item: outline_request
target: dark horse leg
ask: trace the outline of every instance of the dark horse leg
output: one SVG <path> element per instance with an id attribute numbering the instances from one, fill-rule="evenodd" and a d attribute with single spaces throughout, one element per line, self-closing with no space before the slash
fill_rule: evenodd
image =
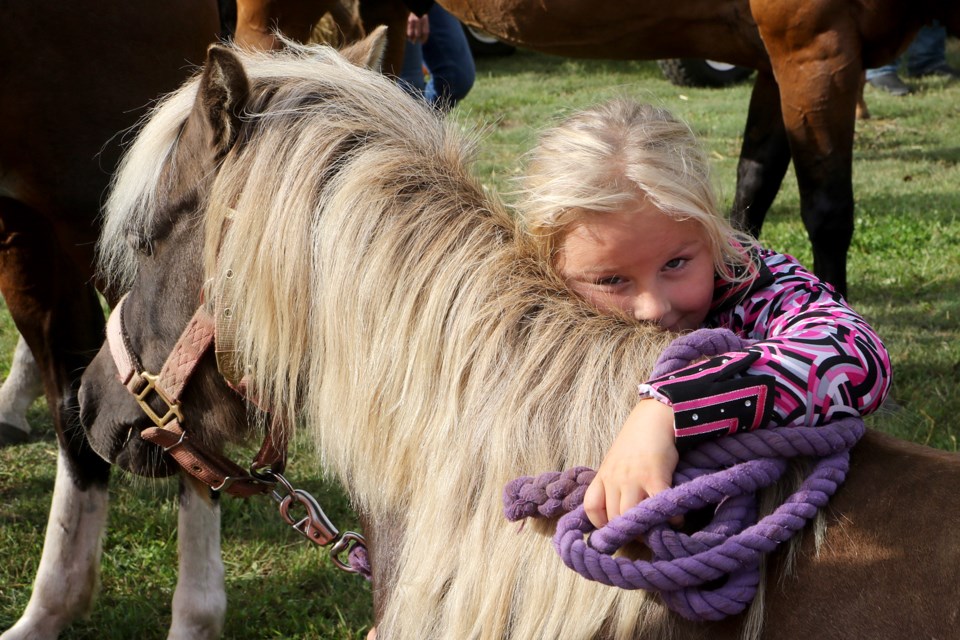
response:
<path id="1" fill-rule="evenodd" d="M 15 323 L 35 356 L 58 437 L 59 451 L 56 481 L 43 551 L 31 599 L 20 621 L 5 634 L 3 638 L 54 637 L 65 625 L 88 609 L 93 600 L 99 567 L 101 540 L 106 521 L 108 464 L 92 451 L 79 422 L 77 396 L 80 374 L 103 340 L 104 317 L 97 296 L 90 285 L 91 261 L 81 264 L 67 254 L 92 253 L 92 236 L 83 245 L 89 249 L 64 251 L 54 230 L 34 209 L 6 197 L 0 200 L 0 287 Z"/>
<path id="2" fill-rule="evenodd" d="M 389 76 L 398 76 L 402 68 L 403 58 L 406 39 L 406 30 L 407 18 L 410 12 L 401 0 L 385 0 L 376 2 L 361 2 L 360 7 L 361 18 L 366 33 L 371 33 L 379 24 L 388 26 L 387 44 L 382 63 L 382 71 Z"/>
<path id="3" fill-rule="evenodd" d="M 758 0 L 751 8 L 769 54 L 775 76 L 780 88 L 781 112 L 795 168 L 800 195 L 802 218 L 812 245 L 815 273 L 843 294 L 847 294 L 846 262 L 853 231 L 852 155 L 856 108 L 862 72 L 860 29 L 853 15 L 832 3 L 803 3 L 804 10 L 810 12 L 805 21 L 795 20 L 797 4 Z"/>
<path id="4" fill-rule="evenodd" d="M 759 238 L 764 220 L 778 192 L 790 161 L 790 151 L 780 107 L 779 87 L 770 72 L 758 72 L 752 93 L 738 167 L 736 194 L 731 215 L 731 219 L 737 227 Z"/>

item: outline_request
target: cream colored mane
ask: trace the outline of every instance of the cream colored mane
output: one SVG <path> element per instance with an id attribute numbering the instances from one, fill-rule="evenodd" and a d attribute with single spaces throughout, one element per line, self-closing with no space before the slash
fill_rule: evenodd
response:
<path id="1" fill-rule="evenodd" d="M 591 313 L 567 294 L 561 285 L 529 256 L 507 210 L 470 175 L 470 144 L 458 128 L 410 99 L 387 78 L 352 67 L 328 49 L 302 49 L 282 57 L 242 56 L 254 93 L 247 140 L 227 156 L 206 200 L 208 298 L 233 308 L 241 357 L 274 407 L 286 407 L 315 439 L 324 469 L 344 483 L 358 509 L 370 514 L 374 523 L 389 521 L 406 532 L 391 581 L 390 596 L 380 626 L 381 637 L 408 639 L 670 638 L 670 620 L 656 598 L 590 583 L 564 567 L 551 546 L 548 527 L 530 522 L 521 530 L 501 515 L 501 488 L 513 477 L 598 463 L 635 399 L 635 391 L 669 338 L 662 333 Z M 157 158 L 166 158 L 198 88 L 192 81 L 162 105 L 127 158 L 112 198 L 103 250 L 107 267 L 128 265 L 122 230 L 147 223 L 156 171 Z M 227 271 L 238 287 L 224 290 Z"/>

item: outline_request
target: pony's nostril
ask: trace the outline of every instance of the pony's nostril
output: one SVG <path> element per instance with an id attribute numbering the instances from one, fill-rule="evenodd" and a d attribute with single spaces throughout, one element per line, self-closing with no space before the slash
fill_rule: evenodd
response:
<path id="1" fill-rule="evenodd" d="M 85 384 L 81 384 L 77 396 L 79 407 L 80 419 L 81 423 L 84 428 L 89 428 L 92 424 L 96 416 L 96 404 L 93 393 L 89 390 L 89 385 Z"/>

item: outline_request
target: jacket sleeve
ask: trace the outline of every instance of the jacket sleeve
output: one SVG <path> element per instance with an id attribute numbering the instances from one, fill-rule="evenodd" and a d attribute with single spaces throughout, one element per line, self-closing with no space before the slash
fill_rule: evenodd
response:
<path id="1" fill-rule="evenodd" d="M 761 254 L 773 277 L 769 284 L 747 294 L 746 298 L 708 317 L 709 326 L 724 326 L 754 343 L 743 350 L 724 354 L 640 385 L 640 395 L 657 399 L 674 407 L 678 447 L 685 447 L 718 435 L 768 426 L 819 426 L 840 417 L 865 415 L 879 408 L 889 389 L 891 378 L 889 355 L 878 336 L 863 318 L 853 311 L 833 288 L 820 281 L 790 257 L 766 251 Z"/>

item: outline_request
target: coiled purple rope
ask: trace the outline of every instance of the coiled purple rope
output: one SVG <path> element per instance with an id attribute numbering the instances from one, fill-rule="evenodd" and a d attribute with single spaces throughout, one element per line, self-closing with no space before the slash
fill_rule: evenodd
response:
<path id="1" fill-rule="evenodd" d="M 844 480 L 849 467 L 849 451 L 866 430 L 860 418 L 845 418 L 820 427 L 774 428 L 736 434 L 705 443 L 683 453 L 673 478 L 674 487 L 647 499 L 595 532 L 584 512 L 583 497 L 596 472 L 585 467 L 518 478 L 507 484 L 504 491 L 504 514 L 511 522 L 528 517 L 560 517 L 553 542 L 564 563 L 588 579 L 627 589 L 657 590 L 669 608 L 690 620 L 717 620 L 742 612 L 754 598 L 759 584 L 761 558 L 797 533 L 822 508 Z M 747 344 L 727 329 L 703 329 L 680 337 L 665 350 L 651 376 L 656 378 L 697 360 L 742 348 Z M 757 522 L 757 491 L 776 482 L 788 467 L 787 459 L 800 456 L 816 460 L 800 488 L 773 512 Z M 668 519 L 716 504 L 711 523 L 689 536 L 668 526 Z M 651 550 L 653 561 L 633 560 L 612 555 L 622 546 L 641 536 Z"/>

